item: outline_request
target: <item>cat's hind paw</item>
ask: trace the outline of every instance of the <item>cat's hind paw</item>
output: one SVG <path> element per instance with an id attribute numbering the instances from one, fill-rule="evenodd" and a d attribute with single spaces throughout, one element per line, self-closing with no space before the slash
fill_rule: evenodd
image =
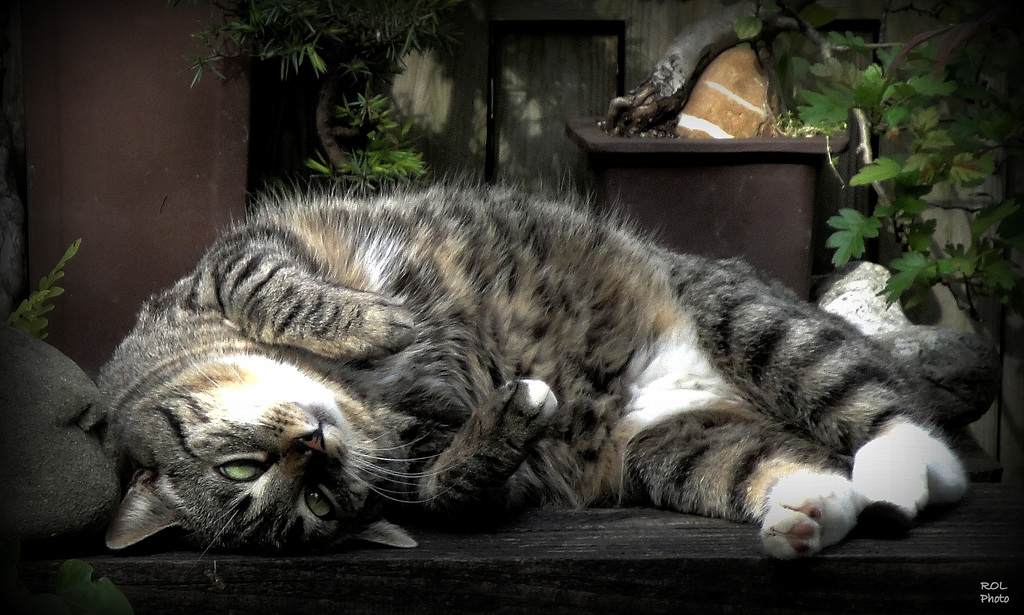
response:
<path id="1" fill-rule="evenodd" d="M 769 497 L 769 509 L 763 520 L 760 532 L 762 543 L 769 554 L 780 559 L 789 559 L 814 555 L 822 549 L 842 540 L 856 524 L 858 514 L 863 507 L 863 498 L 846 478 L 836 475 L 811 473 L 805 471 L 781 478 L 773 488 Z"/>
<path id="2" fill-rule="evenodd" d="M 855 455 L 852 473 L 852 479 L 857 488 L 872 501 L 883 502 L 893 505 L 907 518 L 914 519 L 925 506 L 935 504 L 950 504 L 962 498 L 968 487 L 967 476 L 962 463 L 953 451 L 941 440 L 919 426 L 906 423 L 895 427 L 864 445 Z"/>

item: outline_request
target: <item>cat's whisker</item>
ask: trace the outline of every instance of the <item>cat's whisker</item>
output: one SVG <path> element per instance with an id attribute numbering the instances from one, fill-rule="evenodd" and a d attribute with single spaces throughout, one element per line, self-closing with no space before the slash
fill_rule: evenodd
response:
<path id="1" fill-rule="evenodd" d="M 350 449 L 353 455 L 365 458 L 369 458 L 375 461 L 388 462 L 424 462 L 431 461 L 440 457 L 441 453 L 419 457 L 403 458 L 397 458 L 381 457 L 377 455 L 372 455 L 354 448 Z"/>
<path id="2" fill-rule="evenodd" d="M 367 481 L 350 470 L 346 467 L 345 472 L 352 478 L 365 486 L 374 493 L 385 499 L 399 503 L 416 503 L 416 501 L 406 497 L 396 497 L 399 496 L 408 496 L 410 492 L 406 491 L 390 490 Z"/>
<path id="3" fill-rule="evenodd" d="M 359 467 L 368 470 L 376 471 L 378 475 L 383 474 L 389 476 L 414 479 L 420 479 L 435 476 L 447 470 L 448 466 L 440 467 L 432 467 L 427 470 L 415 472 L 396 470 L 379 465 L 374 462 L 385 461 L 416 461 L 420 460 L 429 461 L 440 457 L 440 454 L 427 457 L 415 458 L 408 460 L 391 459 L 375 457 L 363 454 L 356 454 L 353 463 Z"/>
<path id="4" fill-rule="evenodd" d="M 216 544 L 219 539 L 234 520 L 241 510 L 236 502 L 234 506 L 223 514 L 221 518 L 227 517 L 226 521 L 220 525 L 220 528 L 209 541 L 205 549 L 200 554 L 196 561 L 200 561 L 212 547 Z"/>
<path id="5" fill-rule="evenodd" d="M 392 470 L 371 464 L 363 463 L 355 463 L 354 466 L 365 473 L 381 480 L 412 485 L 418 483 L 420 479 L 433 475 L 426 473 L 407 473 L 395 470 Z"/>
<path id="6" fill-rule="evenodd" d="M 398 450 L 406 450 L 425 440 L 433 435 L 433 431 L 431 431 L 421 435 L 418 437 L 407 442 L 401 442 L 393 446 L 376 448 L 374 449 L 378 452 L 384 452 Z M 381 434 L 376 437 L 367 441 L 368 444 L 372 444 L 388 435 L 389 434 Z"/>

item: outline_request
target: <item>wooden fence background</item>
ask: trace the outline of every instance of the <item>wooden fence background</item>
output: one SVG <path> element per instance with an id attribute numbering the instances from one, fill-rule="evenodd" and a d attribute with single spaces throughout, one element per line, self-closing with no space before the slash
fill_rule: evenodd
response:
<path id="1" fill-rule="evenodd" d="M 719 0 L 466 0 L 454 18 L 459 43 L 451 52 L 409 57 L 406 71 L 396 79 L 392 94 L 401 111 L 416 118 L 427 160 L 436 174 L 516 181 L 532 188 L 571 188 L 587 192 L 593 181 L 583 156 L 564 134 L 567 119 L 603 114 L 611 98 L 641 82 L 683 25 L 725 4 Z M 934 302 L 910 315 L 916 322 L 979 331 L 1001 346 L 1004 360 L 1003 389 L 999 402 L 970 429 L 985 449 L 1004 464 L 1004 480 L 1024 486 L 1024 329 L 1020 318 L 1008 316 L 997 306 L 987 306 L 982 326 L 967 320 L 947 295 L 937 291 Z M 838 12 L 837 29 L 852 29 L 869 37 L 885 31 L 886 40 L 900 41 L 931 27 L 918 13 L 886 13 L 883 0 L 822 0 Z M 817 200 L 814 269 L 818 274 L 829 271 L 831 254 L 823 245 L 828 232 L 823 222 L 843 206 L 867 211 L 872 197 L 865 190 L 843 187 L 829 169 L 822 172 Z M 962 218 L 936 211 L 947 237 L 955 237 L 967 228 Z M 858 166 L 850 151 L 840 157 L 838 169 L 848 179 Z M 1002 180 L 988 187 L 996 196 L 1002 192 Z"/>

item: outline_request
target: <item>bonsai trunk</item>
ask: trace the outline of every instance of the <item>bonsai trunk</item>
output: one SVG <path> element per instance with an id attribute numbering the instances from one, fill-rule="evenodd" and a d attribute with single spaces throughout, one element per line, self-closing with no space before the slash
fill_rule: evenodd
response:
<path id="1" fill-rule="evenodd" d="M 364 145 L 369 129 L 362 131 L 356 128 L 334 125 L 334 109 L 340 97 L 341 87 L 337 71 L 333 71 L 321 82 L 315 114 L 315 123 L 317 135 L 331 165 L 335 168 L 339 168 L 348 161 L 349 155 L 346 150 Z"/>
<path id="2" fill-rule="evenodd" d="M 781 6 L 790 16 L 783 17 L 776 13 L 765 11 L 757 0 L 749 0 L 728 6 L 686 26 L 677 36 L 647 78 L 637 87 L 625 95 L 612 100 L 605 118 L 605 129 L 610 133 L 621 136 L 635 136 L 650 129 L 659 127 L 674 119 L 686 101 L 701 72 L 719 53 L 741 42 L 733 26 L 743 17 L 757 17 L 764 23 L 761 38 L 769 38 L 778 32 L 802 28 L 802 22 L 795 17 L 796 13 L 814 0 L 789 0 Z"/>

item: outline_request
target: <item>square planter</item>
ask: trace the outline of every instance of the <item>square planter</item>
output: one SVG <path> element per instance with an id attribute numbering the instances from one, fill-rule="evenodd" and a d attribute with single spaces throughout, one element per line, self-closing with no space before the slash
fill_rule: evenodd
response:
<path id="1" fill-rule="evenodd" d="M 811 240 L 816 176 L 829 151 L 834 155 L 847 147 L 847 137 L 815 138 L 696 139 L 616 137 L 599 129 L 596 118 L 585 118 L 568 122 L 567 134 L 587 154 L 590 166 L 597 176 L 597 198 L 600 206 L 620 208 L 669 247 L 682 252 L 695 253 L 718 258 L 740 256 L 787 284 L 803 297 L 808 296 L 811 273 Z"/>

